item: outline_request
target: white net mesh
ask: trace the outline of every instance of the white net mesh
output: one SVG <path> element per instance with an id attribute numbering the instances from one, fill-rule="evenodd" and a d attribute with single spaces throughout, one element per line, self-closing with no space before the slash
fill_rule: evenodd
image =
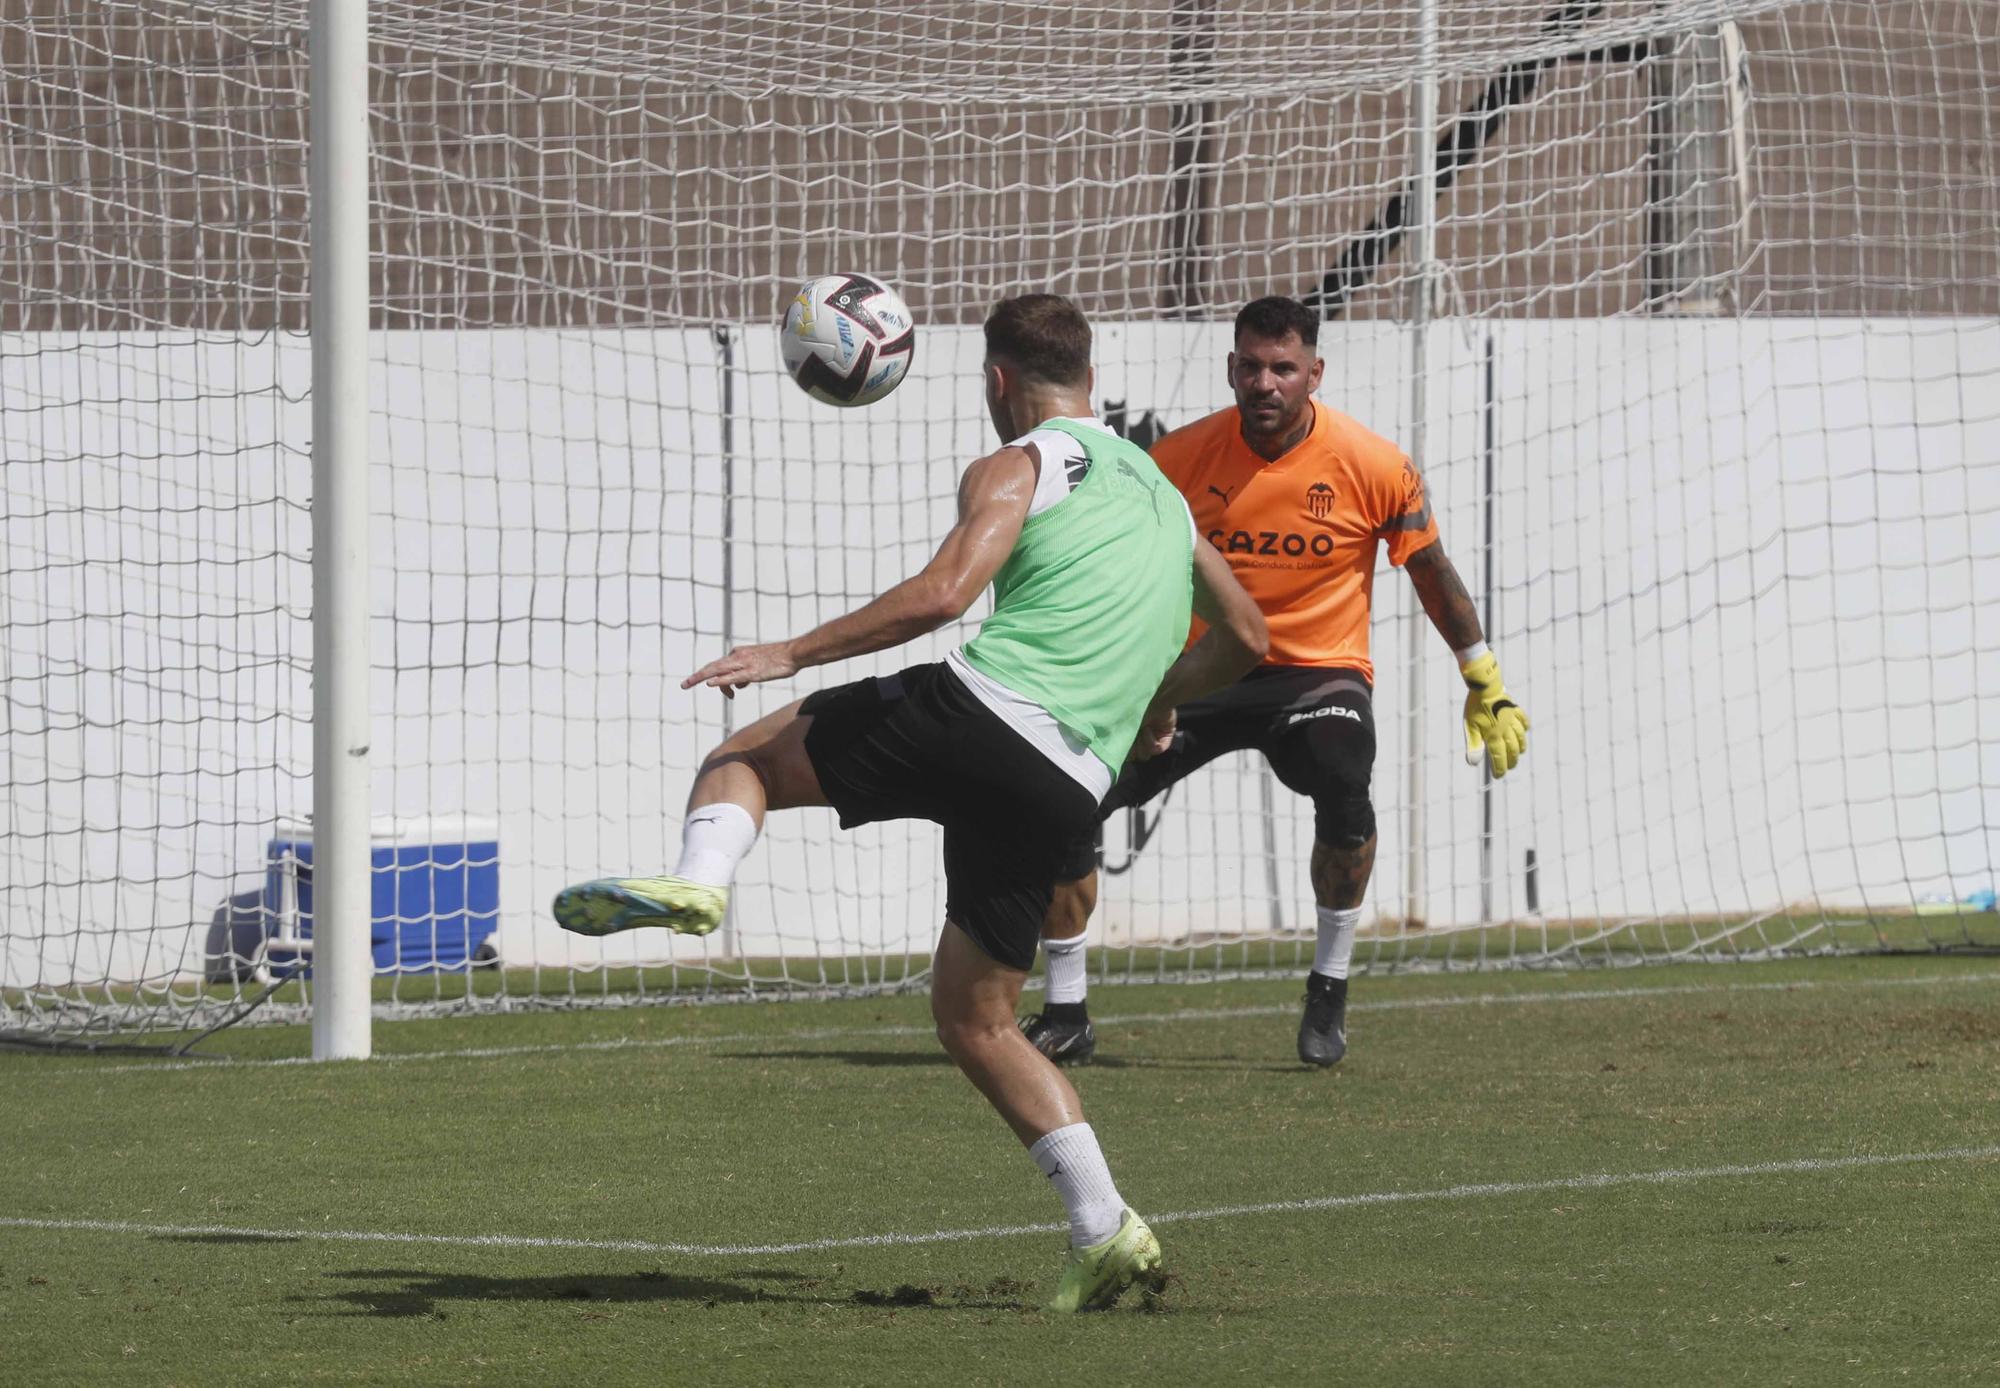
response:
<path id="1" fill-rule="evenodd" d="M 973 380 L 980 316 L 999 295 L 1044 287 L 1075 296 L 1098 325 L 1099 396 L 1128 427 L 1183 424 L 1228 401 L 1220 368 L 1235 307 L 1270 291 L 1310 295 L 1326 312 L 1327 401 L 1393 438 L 1410 438 L 1414 336 L 1423 333 L 1427 474 L 1445 536 L 1537 729 L 1524 771 L 1489 791 L 1457 762 L 1455 671 L 1434 635 L 1409 664 L 1409 585 L 1386 571 L 1376 582 L 1379 852 L 1364 963 L 1614 961 L 1790 948 L 2000 945 L 1996 916 L 1958 909 L 1990 884 L 2000 836 L 1996 514 L 2000 514 L 2000 22 L 1983 3 L 1439 4 L 1436 131 L 1415 129 L 1419 7 L 1267 3 L 645 4 L 374 4 L 376 898 L 385 998 L 579 999 L 892 984 L 923 964 L 942 906 L 935 831 L 917 824 L 839 834 L 824 813 L 779 817 L 748 865 L 729 931 L 705 945 L 637 935 L 587 947 L 552 928 L 545 902 L 565 882 L 670 859 L 687 779 L 731 712 L 676 685 L 727 641 L 784 635 L 849 609 L 918 566 L 948 523 L 956 469 L 990 443 Z M 300 930 L 310 796 L 304 5 L 28 2 L 0 21 L 0 656 L 0 982 L 8 1026 L 40 1031 L 212 1017 L 236 1002 Z M 1310 927 L 1310 812 L 1248 759 L 1223 761 L 1177 789 L 1136 858 L 1125 818 L 1110 824 L 1099 964 L 1119 972 L 1294 965 Z M 774 310 L 796 279 L 840 267 L 895 280 L 923 324 L 913 377 L 882 405 L 843 414 L 808 402 L 778 367 Z M 1428 329 L 1411 327 L 1413 171 L 1435 146 L 1438 300 Z M 951 631 L 909 652 L 820 672 L 739 702 L 738 721 L 813 687 L 942 653 Z M 1422 764 L 1423 848 L 1407 851 L 1411 757 Z M 482 938 L 507 968 L 471 970 Z"/>

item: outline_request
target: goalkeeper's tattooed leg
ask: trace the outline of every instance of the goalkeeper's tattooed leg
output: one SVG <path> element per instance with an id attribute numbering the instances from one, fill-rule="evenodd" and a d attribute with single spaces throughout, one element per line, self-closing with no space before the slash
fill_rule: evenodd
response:
<path id="1" fill-rule="evenodd" d="M 1338 847 L 1316 840 L 1311 854 L 1310 871 L 1317 905 L 1338 910 L 1354 909 L 1360 906 L 1371 876 L 1378 837 L 1371 833 L 1363 842 L 1351 847 Z"/>
<path id="2" fill-rule="evenodd" d="M 1345 1017 L 1349 966 L 1361 903 L 1370 877 L 1376 846 L 1376 836 L 1372 833 L 1354 845 L 1334 845 L 1316 839 L 1311 860 L 1311 872 L 1318 906 L 1319 936 L 1314 969 L 1309 974 L 1304 1008 L 1297 1036 L 1297 1052 L 1302 1063 L 1323 1068 L 1341 1061 L 1346 1051 Z"/>

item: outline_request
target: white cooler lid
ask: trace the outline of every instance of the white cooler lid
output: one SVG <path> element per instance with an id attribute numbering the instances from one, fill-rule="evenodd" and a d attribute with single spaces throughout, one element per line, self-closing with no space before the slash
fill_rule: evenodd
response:
<path id="1" fill-rule="evenodd" d="M 370 820 L 370 846 L 394 847 L 491 842 L 498 842 L 498 823 L 490 818 L 459 814 L 412 817 L 380 816 Z M 313 841 L 313 827 L 308 819 L 282 817 L 277 820 L 272 833 L 272 839 L 309 844 Z"/>

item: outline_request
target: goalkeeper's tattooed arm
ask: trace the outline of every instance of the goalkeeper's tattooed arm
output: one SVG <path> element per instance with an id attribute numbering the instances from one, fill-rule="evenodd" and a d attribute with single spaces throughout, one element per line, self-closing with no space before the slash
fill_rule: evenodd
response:
<path id="1" fill-rule="evenodd" d="M 1463 712 L 1466 735 L 1468 764 L 1477 764 L 1483 750 L 1495 777 L 1503 776 L 1524 756 L 1529 719 L 1503 686 L 1496 658 L 1488 647 L 1474 604 L 1440 542 L 1435 542 L 1410 557 L 1405 567 L 1430 620 L 1458 657 L 1468 693 Z"/>
<path id="2" fill-rule="evenodd" d="M 972 463 L 960 481 L 958 520 L 926 567 L 861 608 L 789 641 L 739 647 L 683 680 L 683 690 L 702 683 L 731 695 L 744 685 L 789 676 L 801 669 L 900 645 L 960 617 L 993 579 L 1020 535 L 1035 488 L 1037 460 L 1023 448 L 1007 447 Z"/>
<path id="3" fill-rule="evenodd" d="M 1433 542 L 1406 560 L 1405 569 L 1431 622 L 1454 652 L 1478 645 L 1485 639 L 1477 611 L 1462 581 L 1440 542 Z"/>

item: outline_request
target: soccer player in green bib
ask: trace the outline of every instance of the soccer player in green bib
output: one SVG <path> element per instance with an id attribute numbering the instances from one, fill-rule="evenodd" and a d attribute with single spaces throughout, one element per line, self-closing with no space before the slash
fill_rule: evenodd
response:
<path id="1" fill-rule="evenodd" d="M 970 464 L 959 485 L 957 521 L 923 570 L 856 611 L 789 641 L 740 647 L 692 674 L 681 687 L 737 688 L 904 643 L 959 618 L 991 583 L 995 607 L 974 638 L 939 662 L 819 691 L 735 733 L 707 756 L 690 791 L 679 864 L 671 877 L 598 879 L 563 890 L 553 908 L 563 928 L 590 936 L 652 925 L 703 935 L 722 922 L 734 874 L 770 810 L 831 805 L 845 827 L 900 817 L 942 824 L 947 911 L 932 963 L 932 1010 L 942 1046 L 1013 1130 L 1065 1202 L 1072 1246 L 1050 1309 L 1065 1312 L 1110 1306 L 1134 1282 L 1157 1288 L 1163 1278 L 1158 1240 L 1120 1195 L 1073 1086 L 1019 1031 L 1014 1012 L 1070 841 L 1094 829 L 1099 805 L 1129 756 L 1145 758 L 1171 742 L 1176 706 L 1223 687 L 1254 666 L 1266 649 L 1265 622 L 1217 552 L 1197 542 L 1188 506 L 1145 454 L 1091 417 L 1090 327 L 1075 306 L 1056 295 L 1030 294 L 998 303 L 984 326 L 986 406 L 1004 447 Z M 1184 652 L 1191 608 L 1210 625 L 1206 636 Z"/>

